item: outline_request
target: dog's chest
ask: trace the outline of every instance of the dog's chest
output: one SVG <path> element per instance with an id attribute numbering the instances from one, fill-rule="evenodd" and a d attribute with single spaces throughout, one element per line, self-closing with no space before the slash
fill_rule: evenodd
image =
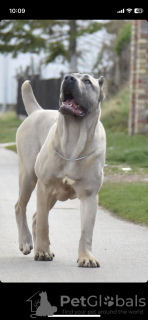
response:
<path id="1" fill-rule="evenodd" d="M 49 183 L 48 184 L 48 188 L 51 194 L 56 197 L 57 200 L 64 201 L 68 199 L 72 199 L 76 198 L 76 194 L 74 189 L 72 187 L 75 182 L 75 181 L 71 179 L 67 176 L 66 175 L 63 179 L 55 178 L 56 179 L 51 179 Z"/>
<path id="2" fill-rule="evenodd" d="M 75 183 L 75 180 L 70 179 L 68 176 L 65 176 L 62 180 L 64 184 L 67 184 L 71 186 Z"/>

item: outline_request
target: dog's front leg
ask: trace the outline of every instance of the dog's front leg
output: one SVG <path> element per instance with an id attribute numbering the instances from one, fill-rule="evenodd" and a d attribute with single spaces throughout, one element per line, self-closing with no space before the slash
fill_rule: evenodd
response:
<path id="1" fill-rule="evenodd" d="M 98 261 L 93 257 L 92 252 L 92 240 L 93 232 L 95 221 L 97 209 L 98 200 L 98 196 L 90 196 L 83 199 L 81 201 L 81 205 L 80 209 L 81 213 L 81 236 L 79 244 L 79 251 L 78 249 L 79 255 L 78 262 L 78 266 L 83 267 L 98 267 L 100 266 Z"/>
<path id="2" fill-rule="evenodd" d="M 53 260 L 54 255 L 50 250 L 49 243 L 50 245 L 49 237 L 48 216 L 49 211 L 53 206 L 55 204 L 56 200 L 49 192 L 47 187 L 39 181 L 38 180 L 37 189 L 37 212 L 36 216 L 34 216 L 33 226 L 33 230 L 35 245 L 35 252 L 34 259 L 40 261 L 44 260 L 48 261 Z"/>

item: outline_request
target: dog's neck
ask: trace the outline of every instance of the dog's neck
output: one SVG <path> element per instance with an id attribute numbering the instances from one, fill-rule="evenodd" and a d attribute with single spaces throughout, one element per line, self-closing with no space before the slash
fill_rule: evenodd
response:
<path id="1" fill-rule="evenodd" d="M 71 116 L 68 115 L 64 116 L 60 114 L 59 115 L 57 122 L 56 132 L 55 132 L 57 139 L 55 140 L 59 142 L 59 143 L 56 147 L 60 153 L 64 156 L 68 158 L 76 158 L 80 156 L 81 155 L 85 155 L 93 151 L 91 147 L 91 142 L 94 138 L 96 126 L 98 121 L 99 114 L 94 114 L 89 115 L 89 120 L 87 116 L 81 119 Z"/>

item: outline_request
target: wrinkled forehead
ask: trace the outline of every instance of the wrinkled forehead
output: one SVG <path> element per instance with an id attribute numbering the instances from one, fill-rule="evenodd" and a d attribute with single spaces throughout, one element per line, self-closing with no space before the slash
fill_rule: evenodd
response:
<path id="1" fill-rule="evenodd" d="M 83 81 L 87 79 L 89 79 L 94 85 L 99 86 L 98 81 L 98 80 L 87 74 L 79 73 L 74 73 L 70 74 L 72 75 L 82 81 Z"/>

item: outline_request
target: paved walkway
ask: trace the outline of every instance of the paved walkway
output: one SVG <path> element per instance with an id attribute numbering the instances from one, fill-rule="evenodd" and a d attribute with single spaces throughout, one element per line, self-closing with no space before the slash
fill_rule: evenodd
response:
<path id="1" fill-rule="evenodd" d="M 38 262 L 33 260 L 33 252 L 29 255 L 25 256 L 18 250 L 17 235 L 17 229 L 14 212 L 14 206 L 17 200 L 18 194 L 18 166 L 17 155 L 13 152 L 0 147 L 0 245 L 0 280 L 3 282 L 146 282 L 148 279 L 148 227 L 126 222 L 113 216 L 112 214 L 100 207 L 98 209 L 93 239 L 93 253 L 99 261 L 101 266 L 100 268 L 81 268 L 77 267 L 77 253 L 80 234 L 80 227 L 79 204 L 79 200 L 70 200 L 66 202 L 57 202 L 55 206 L 50 213 L 49 217 L 50 227 L 51 248 L 55 254 L 55 259 L 51 262 Z M 31 229 L 32 216 L 36 209 L 35 190 L 28 206 L 28 218 L 30 229 Z"/>

